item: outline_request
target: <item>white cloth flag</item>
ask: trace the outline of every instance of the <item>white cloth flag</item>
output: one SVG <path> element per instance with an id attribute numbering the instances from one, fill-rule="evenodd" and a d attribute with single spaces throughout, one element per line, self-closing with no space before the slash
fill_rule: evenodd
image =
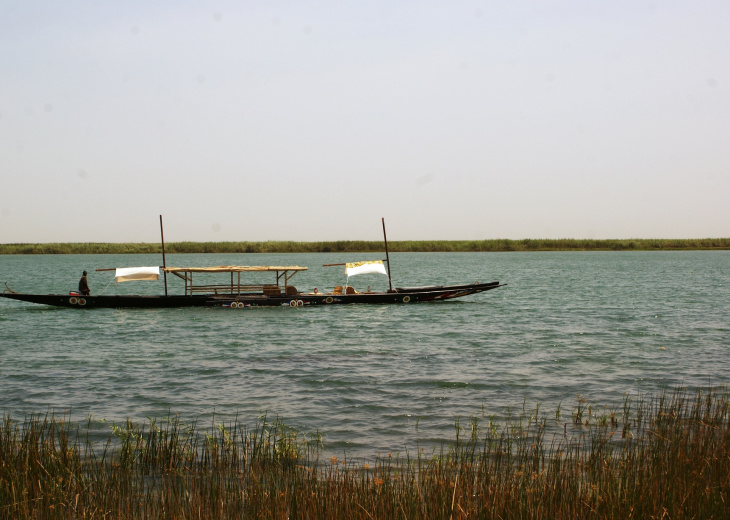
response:
<path id="1" fill-rule="evenodd" d="M 116 268 L 115 274 L 117 283 L 140 280 L 159 280 L 159 267 L 154 266 L 152 267 Z"/>
<path id="2" fill-rule="evenodd" d="M 387 276 L 387 274 L 383 261 L 361 261 L 363 262 L 347 263 L 345 271 L 348 277 L 356 275 L 373 273 L 382 274 Z"/>

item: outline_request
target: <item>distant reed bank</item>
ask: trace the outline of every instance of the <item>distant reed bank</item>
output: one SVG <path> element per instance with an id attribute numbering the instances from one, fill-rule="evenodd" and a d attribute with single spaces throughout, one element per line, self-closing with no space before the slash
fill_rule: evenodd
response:
<path id="1" fill-rule="evenodd" d="M 0 518 L 262 518 L 271 519 L 304 518 L 362 519 L 387 518 L 459 519 L 476 518 L 529 519 L 621 518 L 722 519 L 730 514 L 730 403 L 726 389 L 712 388 L 694 393 L 683 390 L 632 399 L 613 409 L 593 409 L 580 400 L 564 417 L 559 410 L 546 415 L 537 406 L 503 422 L 477 416 L 464 423 L 457 421 L 455 439 L 446 445 L 403 455 L 382 452 L 372 464 L 320 457 L 321 438 L 302 436 L 279 420 L 269 421 L 263 416 L 255 426 L 215 423 L 206 430 L 171 417 L 164 421 L 106 425 L 106 437 L 92 432 L 92 417 L 87 424 L 70 424 L 65 418 L 39 414 L 19 421 L 5 414 L 0 426 Z"/>
<path id="2" fill-rule="evenodd" d="M 393 252 L 509 252 L 532 251 L 647 251 L 670 250 L 730 250 L 730 238 L 705 238 L 701 239 L 533 239 L 512 240 L 506 239 L 455 241 L 442 240 L 428 241 L 388 241 L 389 250 Z M 325 253 L 378 252 L 383 251 L 383 243 L 379 241 L 352 241 L 342 240 L 325 242 L 269 241 L 261 242 L 172 242 L 165 245 L 167 253 L 267 253 Z M 13 243 L 0 245 L 0 254 L 148 254 L 161 252 L 160 243 Z"/>

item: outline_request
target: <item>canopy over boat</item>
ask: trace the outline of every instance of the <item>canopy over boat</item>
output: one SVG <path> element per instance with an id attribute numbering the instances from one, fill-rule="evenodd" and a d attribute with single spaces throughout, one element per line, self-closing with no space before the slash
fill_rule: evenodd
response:
<path id="1" fill-rule="evenodd" d="M 212 266 L 210 267 L 164 267 L 163 271 L 174 274 L 179 273 L 204 273 L 227 272 L 277 272 L 290 271 L 295 272 L 308 270 L 308 267 L 292 266 Z"/>
<path id="2" fill-rule="evenodd" d="M 209 293 L 218 294 L 225 293 L 238 295 L 254 291 L 264 291 L 264 293 L 278 292 L 280 287 L 287 293 L 297 290 L 289 285 L 289 280 L 300 271 L 307 271 L 308 267 L 292 266 L 212 266 L 208 267 L 163 267 L 163 272 L 175 275 L 185 281 L 185 294 L 202 293 Z M 230 273 L 230 283 L 222 284 L 215 284 L 193 285 L 193 276 L 197 273 Z M 241 284 L 241 273 L 270 272 L 275 273 L 275 279 L 273 284 Z M 235 274 L 238 279 L 233 279 Z"/>

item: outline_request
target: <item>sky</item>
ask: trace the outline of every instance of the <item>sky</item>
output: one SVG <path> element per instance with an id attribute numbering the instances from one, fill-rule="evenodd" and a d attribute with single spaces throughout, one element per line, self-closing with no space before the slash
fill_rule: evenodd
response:
<path id="1" fill-rule="evenodd" d="M 457 240 L 547 238 L 701 238 L 730 236 L 730 3 L 726 0 L 591 0 L 440 1 L 428 0 L 196 1 L 0 0 L 0 243 L 75 242 L 159 242 L 159 215 L 163 215 L 166 241 L 380 240 L 385 217 L 389 240 Z"/>

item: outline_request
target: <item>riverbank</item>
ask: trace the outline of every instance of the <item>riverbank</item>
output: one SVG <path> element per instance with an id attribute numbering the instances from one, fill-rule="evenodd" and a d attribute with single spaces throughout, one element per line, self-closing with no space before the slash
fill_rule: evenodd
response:
<path id="1" fill-rule="evenodd" d="M 320 457 L 321 436 L 303 436 L 280 421 L 268 422 L 264 416 L 252 430 L 238 424 L 215 424 L 206 431 L 173 417 L 161 422 L 112 424 L 107 440 L 91 432 L 92 417 L 85 425 L 72 424 L 66 417 L 35 416 L 18 423 L 6 415 L 0 425 L 0 518 L 337 518 L 358 519 L 387 518 L 639 518 L 726 518 L 730 509 L 730 405 L 726 389 L 716 388 L 690 393 L 686 390 L 625 400 L 622 406 L 595 410 L 581 400 L 566 414 L 526 410 L 501 424 L 490 417 L 472 417 L 466 422 L 456 421 L 456 438 L 450 444 L 403 455 L 382 452 L 372 464 Z"/>
<path id="2" fill-rule="evenodd" d="M 603 240 L 583 239 L 530 239 L 514 240 L 504 239 L 461 241 L 395 241 L 387 243 L 391 252 L 493 252 L 548 251 L 647 251 L 670 250 L 730 250 L 730 238 L 705 238 L 701 239 L 607 239 Z M 173 242 L 165 244 L 166 252 L 171 254 L 204 253 L 349 253 L 383 252 L 383 243 L 379 241 L 340 241 L 318 242 L 268 241 L 264 242 Z M 13 244 L 0 244 L 0 254 L 153 254 L 162 252 L 160 244 L 154 243 L 49 243 L 31 244 L 17 243 Z"/>

